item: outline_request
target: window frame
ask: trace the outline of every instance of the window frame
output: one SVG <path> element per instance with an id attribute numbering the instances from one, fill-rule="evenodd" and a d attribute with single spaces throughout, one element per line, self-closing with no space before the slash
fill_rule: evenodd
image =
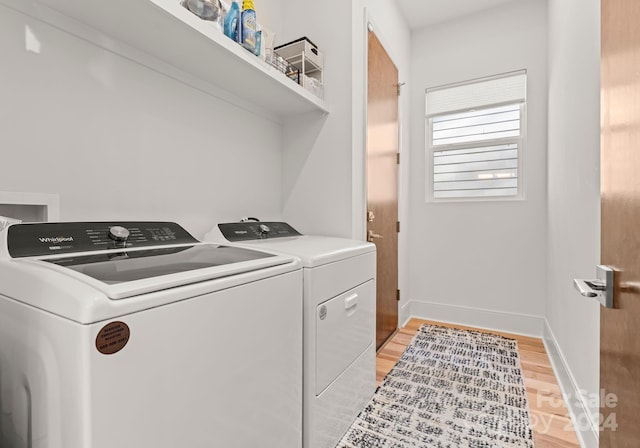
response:
<path id="1" fill-rule="evenodd" d="M 492 202 L 521 201 L 526 199 L 526 176 L 525 169 L 527 137 L 527 104 L 526 100 L 487 104 L 477 107 L 459 110 L 454 110 L 432 115 L 425 114 L 425 137 L 426 175 L 425 202 L 431 203 L 480 202 Z M 518 161 L 517 166 L 518 172 L 517 195 L 485 196 L 473 196 L 453 198 L 435 198 L 434 193 L 434 152 L 487 147 L 509 143 L 518 145 Z M 433 146 L 433 119 L 442 116 L 517 104 L 520 108 L 520 135 L 516 137 L 507 137 L 483 140 L 472 142 L 444 144 Z M 467 83 L 452 84 L 451 87 L 462 84 L 471 84 L 492 78 L 476 79 Z M 428 92 L 425 89 L 425 107 Z"/>

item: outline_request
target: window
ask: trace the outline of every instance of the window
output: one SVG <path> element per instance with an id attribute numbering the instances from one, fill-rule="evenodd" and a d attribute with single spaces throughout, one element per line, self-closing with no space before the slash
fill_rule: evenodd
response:
<path id="1" fill-rule="evenodd" d="M 437 201 L 467 199 L 502 199 L 523 197 L 523 156 L 525 139 L 526 71 L 514 73 L 426 90 L 427 157 L 428 163 L 427 200 Z"/>

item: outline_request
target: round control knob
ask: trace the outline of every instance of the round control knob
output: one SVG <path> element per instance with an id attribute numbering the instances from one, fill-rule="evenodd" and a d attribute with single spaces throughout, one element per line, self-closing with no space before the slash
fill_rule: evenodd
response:
<path id="1" fill-rule="evenodd" d="M 270 228 L 266 225 L 264 224 L 260 224 L 259 226 L 261 234 L 266 234 L 270 232 Z"/>
<path id="2" fill-rule="evenodd" d="M 117 242 L 122 242 L 126 241 L 130 234 L 129 230 L 124 227 L 120 226 L 113 226 L 109 228 L 108 235 L 109 238 Z"/>

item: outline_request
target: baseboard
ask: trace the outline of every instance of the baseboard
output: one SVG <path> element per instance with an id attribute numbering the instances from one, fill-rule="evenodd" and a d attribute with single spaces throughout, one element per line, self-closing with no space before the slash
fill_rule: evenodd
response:
<path id="1" fill-rule="evenodd" d="M 544 317 L 506 312 L 446 304 L 427 302 L 410 301 L 401 309 L 402 323 L 405 315 L 412 317 L 470 326 L 479 328 L 537 337 L 541 338 L 543 334 Z"/>
<path id="2" fill-rule="evenodd" d="M 589 417 L 589 412 L 588 408 L 584 402 L 585 396 L 580 391 L 552 330 L 547 320 L 545 318 L 544 325 L 543 341 L 565 401 L 567 405 L 581 447 L 586 448 L 597 448 L 599 444 L 599 438 L 598 429 Z"/>
<path id="3" fill-rule="evenodd" d="M 405 326 L 411 318 L 411 302 L 406 303 L 400 307 L 399 312 L 399 318 L 398 320 L 399 324 L 398 328 L 401 328 Z"/>

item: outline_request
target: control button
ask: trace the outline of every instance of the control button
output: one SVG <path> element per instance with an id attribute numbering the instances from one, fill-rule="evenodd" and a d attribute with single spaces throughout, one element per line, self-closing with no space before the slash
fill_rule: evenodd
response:
<path id="1" fill-rule="evenodd" d="M 130 232 L 125 227 L 119 226 L 113 226 L 109 228 L 108 234 L 109 238 L 117 242 L 122 242 L 126 241 L 129 236 Z"/>

